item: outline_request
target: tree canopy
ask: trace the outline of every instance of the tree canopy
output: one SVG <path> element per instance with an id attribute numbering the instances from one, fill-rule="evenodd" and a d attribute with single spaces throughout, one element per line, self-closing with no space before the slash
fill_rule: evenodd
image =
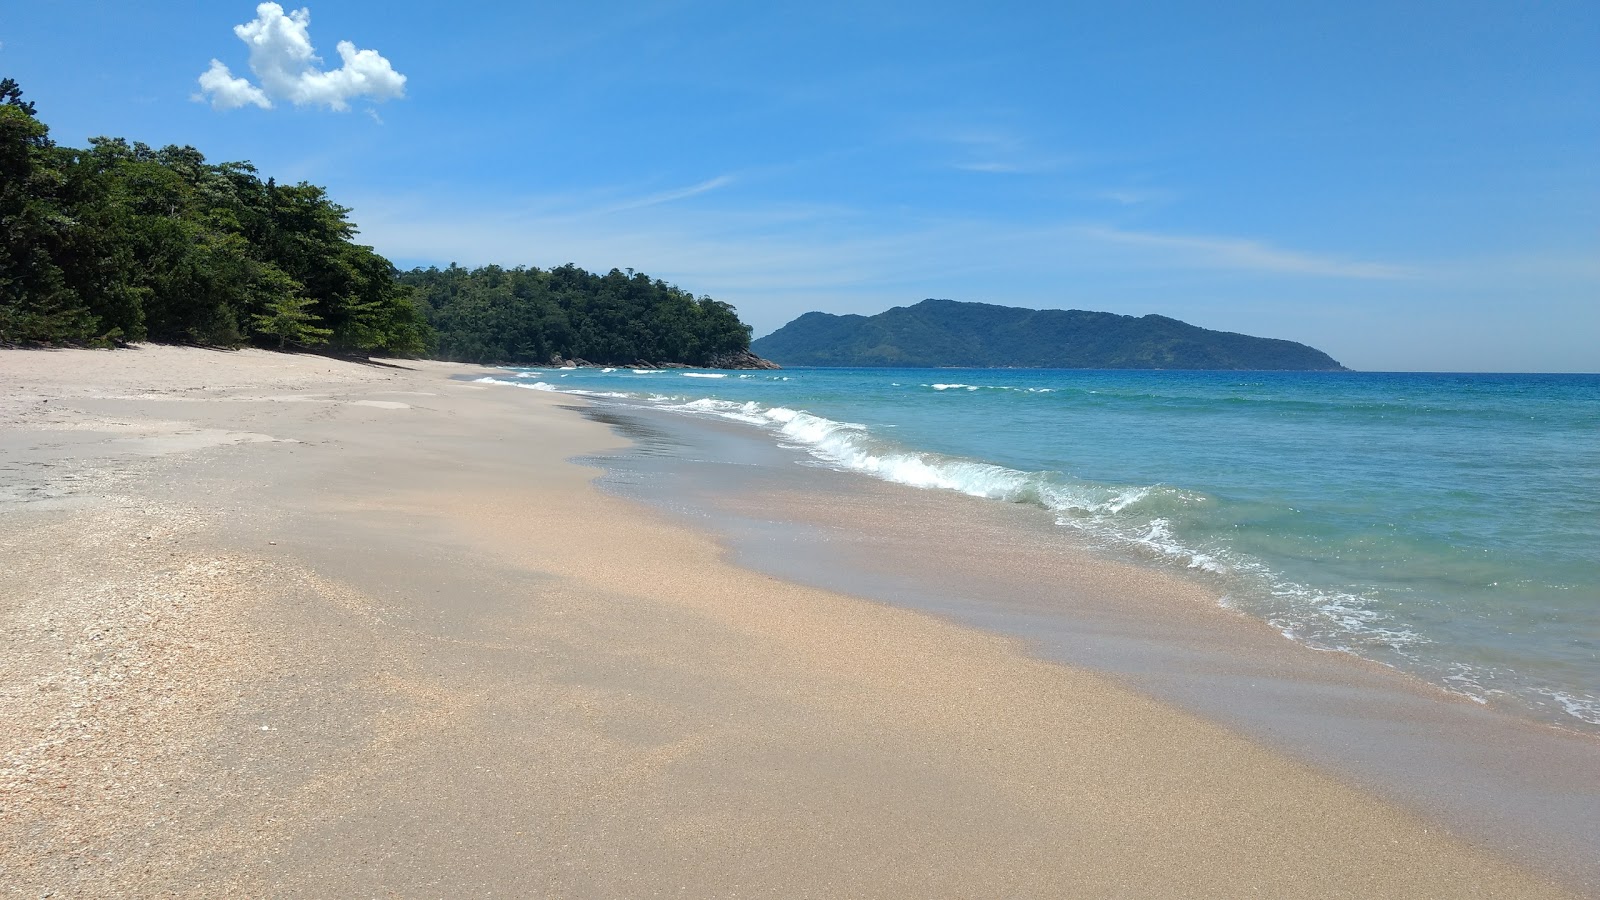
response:
<path id="1" fill-rule="evenodd" d="M 249 162 L 210 163 L 192 146 L 156 148 L 118 138 L 93 138 L 85 150 L 57 146 L 14 80 L 0 80 L 0 343 L 100 344 L 144 340 L 230 346 L 248 343 L 280 348 L 326 347 L 340 352 L 420 356 L 484 363 L 548 362 L 554 356 L 598 362 L 711 364 L 749 348 L 750 330 L 727 303 L 698 296 L 631 270 L 596 275 L 570 264 L 546 271 L 537 268 L 419 269 L 403 274 L 370 247 L 358 244 L 349 209 L 332 201 L 324 188 L 304 182 L 288 186 L 261 177 Z"/>
<path id="2" fill-rule="evenodd" d="M 551 269 L 488 266 L 470 270 L 452 264 L 449 268 L 415 269 L 400 276 L 401 282 L 413 288 L 438 336 L 437 356 L 457 361 L 545 364 L 555 357 L 611 364 L 676 362 L 694 365 L 711 365 L 719 358 L 749 349 L 750 331 L 728 303 L 694 295 L 645 274 L 614 269 L 602 277 L 570 264 Z"/>
<path id="3" fill-rule="evenodd" d="M 305 183 L 288 186 L 261 179 L 249 162 L 210 163 L 192 146 L 155 148 L 117 138 L 94 138 L 86 150 L 58 146 L 12 79 L 0 86 L 0 342 L 172 341 L 231 346 L 250 341 L 277 346 L 327 345 L 341 351 L 420 355 L 431 349 L 431 330 L 389 261 L 355 240 L 347 209 L 331 201 L 323 188 Z"/>

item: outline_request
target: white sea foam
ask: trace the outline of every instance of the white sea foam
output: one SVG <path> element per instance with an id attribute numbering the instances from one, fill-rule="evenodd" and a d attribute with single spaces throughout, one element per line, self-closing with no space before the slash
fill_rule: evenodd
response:
<path id="1" fill-rule="evenodd" d="M 1412 649 L 1428 640 L 1357 594 L 1318 590 L 1289 581 L 1256 560 L 1242 556 L 1220 543 L 1195 544 L 1182 538 L 1175 519 L 1209 498 L 1161 485 L 1105 485 L 1047 472 L 1028 472 L 989 463 L 918 451 L 877 437 L 865 424 L 832 420 L 801 409 L 705 397 L 690 400 L 656 395 L 647 398 L 656 408 L 683 414 L 712 416 L 766 429 L 784 444 L 800 448 L 824 464 L 912 487 L 953 491 L 972 496 L 1036 505 L 1055 513 L 1057 524 L 1085 533 L 1094 540 L 1148 559 L 1217 578 L 1217 585 L 1228 593 L 1227 605 L 1261 616 L 1287 637 L 1317 649 L 1362 653 L 1378 650 L 1410 658 Z M 1551 697 L 1575 716 L 1600 715 L 1600 701 Z M 556 388 L 548 384 L 484 378 L 480 381 L 595 396 L 639 397 Z M 938 390 L 978 388 L 969 384 L 925 385 Z M 721 378 L 724 374 L 683 372 L 686 377 Z"/>
<path id="2" fill-rule="evenodd" d="M 1600 697 L 1589 695 L 1581 697 L 1564 691 L 1549 689 L 1543 689 L 1536 692 L 1548 697 L 1563 709 L 1565 713 L 1591 725 L 1600 725 Z"/>
<path id="3" fill-rule="evenodd" d="M 545 382 L 536 382 L 532 383 L 506 380 L 489 377 L 482 377 L 475 380 L 476 383 L 497 384 L 520 388 L 544 391 L 557 391 L 554 386 Z"/>
<path id="4" fill-rule="evenodd" d="M 613 392 L 595 391 L 571 388 L 559 388 L 547 382 L 540 382 L 511 381 L 489 377 L 483 377 L 475 380 L 478 383 L 497 384 L 526 389 L 584 396 L 620 399 L 633 399 L 635 395 L 619 392 Z"/>
<path id="5" fill-rule="evenodd" d="M 864 424 L 838 421 L 786 407 L 765 407 L 758 403 L 702 398 L 693 401 L 663 404 L 665 409 L 689 413 L 706 414 L 766 427 L 775 432 L 782 442 L 805 450 L 823 462 L 908 486 L 955 491 L 977 497 L 1035 504 L 1055 511 L 1112 516 L 1149 495 L 1149 488 L 1113 488 L 1064 481 L 1047 473 L 1030 473 L 988 463 L 911 450 L 877 439 Z"/>
<path id="6" fill-rule="evenodd" d="M 1392 615 L 1377 608 L 1370 599 L 1348 592 L 1320 590 L 1279 578 L 1264 567 L 1256 566 L 1256 581 L 1267 583 L 1265 591 L 1275 602 L 1275 608 L 1265 611 L 1267 621 L 1287 637 L 1316 649 L 1334 650 L 1369 656 L 1374 651 L 1385 651 L 1407 659 L 1414 658 L 1416 648 L 1431 642 L 1428 638 L 1393 619 Z"/>
<path id="7" fill-rule="evenodd" d="M 1168 519 L 1159 517 L 1149 520 L 1144 533 L 1136 539 L 1137 543 L 1168 559 L 1183 565 L 1188 568 L 1220 574 L 1227 574 L 1231 569 L 1214 555 L 1198 551 L 1183 544 L 1174 538 L 1171 529 L 1171 523 Z M 1111 505 L 1111 512 L 1118 512 L 1128 504 L 1142 498 L 1143 494 Z"/>
<path id="8" fill-rule="evenodd" d="M 1516 672 L 1498 667 L 1468 664 L 1457 662 L 1449 664 L 1444 672 L 1437 676 L 1446 689 L 1481 704 L 1487 704 L 1492 699 L 1515 697 L 1516 693 L 1493 685 L 1517 681 Z M 1553 706 L 1566 715 L 1590 725 L 1600 725 L 1600 695 L 1585 692 L 1579 693 L 1537 684 L 1524 689 L 1524 700 L 1536 708 Z"/>
<path id="9" fill-rule="evenodd" d="M 698 378 L 720 379 L 728 377 L 725 373 L 711 373 L 689 372 L 680 373 L 685 377 Z"/>
<path id="10" fill-rule="evenodd" d="M 703 398 L 686 402 L 673 402 L 668 398 L 653 398 L 654 402 L 661 404 L 661 408 L 674 411 L 713 415 L 754 425 L 763 426 L 770 424 L 768 419 L 760 414 L 761 406 L 752 402 L 742 403 L 711 398 Z"/>
<path id="11" fill-rule="evenodd" d="M 1024 388 L 1005 385 L 973 385 L 961 383 L 936 383 L 920 385 L 937 391 L 958 390 L 977 391 L 981 390 L 1008 391 L 1031 393 L 1053 393 L 1057 389 L 1030 387 Z M 898 383 L 892 383 L 891 386 L 902 386 Z"/>

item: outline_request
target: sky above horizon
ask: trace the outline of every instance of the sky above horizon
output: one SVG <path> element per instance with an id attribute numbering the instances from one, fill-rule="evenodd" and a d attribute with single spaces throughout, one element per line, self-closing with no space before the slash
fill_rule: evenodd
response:
<path id="1" fill-rule="evenodd" d="M 374 247 L 399 265 L 490 264 L 634 269 L 733 304 L 760 337 L 807 310 L 869 314 L 935 297 L 1009 305 L 1168 315 L 1203 327 L 1304 341 L 1358 370 L 1600 371 L 1600 5 L 1588 0 L 1540 2 L 1168 3 L 808 3 L 798 7 L 722 2 L 499 4 L 448 9 L 414 2 L 315 2 L 307 7 L 182 1 L 151 5 L 50 2 L 10 5 L 0 17 L 0 76 L 15 77 L 58 143 L 83 147 L 96 134 L 197 147 L 212 161 L 252 160 L 265 176 L 326 185 Z"/>

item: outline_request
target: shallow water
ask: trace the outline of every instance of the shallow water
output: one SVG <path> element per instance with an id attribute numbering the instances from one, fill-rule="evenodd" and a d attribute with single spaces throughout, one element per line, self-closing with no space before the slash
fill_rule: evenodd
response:
<path id="1" fill-rule="evenodd" d="M 852 470 L 892 482 L 1034 506 L 1049 512 L 1058 527 L 1114 556 L 1201 580 L 1233 607 L 1312 647 L 1347 651 L 1406 671 L 1474 699 L 1589 733 L 1600 733 L 1600 376 L 1047 371 L 1035 370 L 794 370 L 742 373 L 578 369 L 505 371 L 493 379 L 525 387 L 631 399 L 668 412 L 733 422 L 778 443 L 802 448 L 816 466 Z"/>
<path id="2" fill-rule="evenodd" d="M 1142 694 L 1202 716 L 1400 803 L 1461 836 L 1569 882 L 1585 897 L 1600 887 L 1600 739 L 1480 706 L 1349 654 L 1314 652 L 1236 611 L 1221 609 L 1203 583 L 1181 572 L 1108 559 L 1077 532 L 1064 533 L 1042 507 L 918 489 L 818 466 L 803 448 L 781 446 L 763 431 L 720 417 L 688 416 L 635 400 L 600 398 L 566 407 L 618 430 L 631 444 L 578 460 L 602 470 L 600 489 L 656 508 L 717 537 L 736 564 L 790 581 L 932 614 L 966 626 L 1017 638 L 1031 655 L 1107 675 Z"/>

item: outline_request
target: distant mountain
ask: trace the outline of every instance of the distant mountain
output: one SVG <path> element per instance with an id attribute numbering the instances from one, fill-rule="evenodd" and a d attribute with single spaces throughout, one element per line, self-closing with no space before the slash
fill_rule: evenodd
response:
<path id="1" fill-rule="evenodd" d="M 1035 310 L 969 302 L 929 299 L 909 307 L 897 307 L 873 316 L 807 313 L 750 345 L 753 352 L 786 366 L 1095 368 L 1116 369 L 1342 370 L 1342 366 L 1325 353 L 1296 342 L 1209 330 L 1155 314 L 1138 317 L 1078 310 Z"/>

